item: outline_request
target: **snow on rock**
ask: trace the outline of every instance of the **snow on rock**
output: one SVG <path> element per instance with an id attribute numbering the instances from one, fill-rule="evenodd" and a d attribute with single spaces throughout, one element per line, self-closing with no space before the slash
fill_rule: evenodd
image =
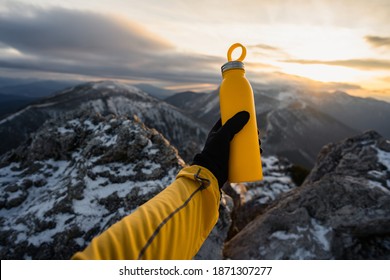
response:
<path id="1" fill-rule="evenodd" d="M 256 182 L 250 183 L 230 184 L 234 191 L 233 192 L 226 188 L 225 189 L 229 195 L 235 198 L 235 208 L 232 215 L 233 223 L 229 233 L 229 239 L 233 237 L 236 234 L 258 215 L 264 211 L 272 202 L 281 197 L 284 193 L 288 192 L 296 187 L 295 183 L 292 180 L 290 173 L 291 164 L 286 159 L 273 156 L 269 156 L 267 157 L 262 157 L 263 173 L 263 180 Z"/>
<path id="2" fill-rule="evenodd" d="M 390 178 L 389 160 L 390 150 L 390 142 L 372 130 L 363 134 L 349 138 L 339 143 L 326 145 L 319 155 L 315 166 L 302 186 L 292 189 L 266 209 L 226 244 L 224 253 L 227 258 L 236 259 L 390 259 L 390 195 L 388 182 Z"/>
<path id="3" fill-rule="evenodd" d="M 386 193 L 390 193 L 390 142 L 374 131 L 367 132 L 337 144 L 330 144 L 324 147 L 318 156 L 318 160 L 311 173 L 307 178 L 307 182 L 315 182 L 331 172 L 335 174 L 357 178 L 364 180 L 368 188 L 375 188 Z"/>
<path id="4" fill-rule="evenodd" d="M 68 259 L 77 251 L 85 247 L 95 236 L 151 198 L 172 182 L 183 163 L 176 151 L 162 135 L 155 130 L 145 127 L 143 123 L 122 117 L 79 114 L 60 120 L 49 120 L 32 136 L 28 142 L 17 149 L 3 156 L 0 160 L 0 259 Z"/>
<path id="5" fill-rule="evenodd" d="M 114 81 L 108 80 L 107 81 L 103 81 L 94 83 L 92 85 L 93 89 L 98 90 L 106 90 L 113 91 L 111 90 L 118 91 L 127 91 L 135 93 L 141 95 L 139 96 L 143 96 L 144 94 L 144 92 L 138 88 L 130 85 Z"/>
<path id="6" fill-rule="evenodd" d="M 316 219 L 310 219 L 309 225 L 302 227 L 298 226 L 291 231 L 286 231 L 282 230 L 273 232 L 268 238 L 268 242 L 267 245 L 261 245 L 258 249 L 260 253 L 266 258 L 278 259 L 282 259 L 285 255 L 284 249 L 287 247 L 291 248 L 290 254 L 292 259 L 312 259 L 316 257 L 314 252 L 320 248 L 325 251 L 330 251 L 330 244 L 328 239 L 331 231 L 331 229 L 321 225 Z M 280 252 L 275 255 L 275 252 L 270 252 L 269 248 L 273 248 L 275 250 Z M 309 242 L 310 246 L 306 247 Z"/>
<path id="7" fill-rule="evenodd" d="M 262 158 L 263 168 L 263 180 L 257 183 L 247 184 L 248 191 L 244 193 L 244 204 L 254 199 L 258 200 L 259 203 L 264 204 L 271 201 L 275 200 L 279 195 L 290 190 L 295 187 L 295 185 L 292 180 L 288 172 L 290 165 L 287 160 L 275 157 L 276 156 L 271 156 Z"/>

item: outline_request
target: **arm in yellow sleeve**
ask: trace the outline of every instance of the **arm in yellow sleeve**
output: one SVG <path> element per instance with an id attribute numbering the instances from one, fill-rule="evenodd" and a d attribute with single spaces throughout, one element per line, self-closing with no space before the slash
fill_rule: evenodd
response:
<path id="1" fill-rule="evenodd" d="M 220 200 L 220 193 L 217 180 L 209 170 L 197 165 L 192 165 L 181 170 L 173 183 L 153 198 L 141 206 L 134 212 L 112 226 L 100 235 L 94 238 L 84 251 L 76 253 L 72 258 L 77 259 L 192 259 L 196 254 L 218 220 L 218 212 Z"/>

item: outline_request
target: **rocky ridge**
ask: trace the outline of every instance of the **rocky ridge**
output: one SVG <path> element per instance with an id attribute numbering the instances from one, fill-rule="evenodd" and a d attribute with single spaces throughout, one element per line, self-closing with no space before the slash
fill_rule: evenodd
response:
<path id="1" fill-rule="evenodd" d="M 282 196 L 253 221 L 228 242 L 225 248 L 225 257 L 233 259 L 390 259 L 390 141 L 385 139 L 373 130 L 349 139 L 336 144 L 330 144 L 324 147 L 319 155 L 315 166 L 303 185 L 288 192 Z"/>

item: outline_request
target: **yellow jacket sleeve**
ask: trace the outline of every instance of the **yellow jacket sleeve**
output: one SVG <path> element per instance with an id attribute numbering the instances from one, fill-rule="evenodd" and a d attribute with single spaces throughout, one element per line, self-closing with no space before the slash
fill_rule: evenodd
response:
<path id="1" fill-rule="evenodd" d="M 141 206 L 135 211 L 110 227 L 100 235 L 94 238 L 84 251 L 76 253 L 72 258 L 77 259 L 192 259 L 196 254 L 218 220 L 218 212 L 220 200 L 220 193 L 217 180 L 211 172 L 204 167 L 193 165 L 181 170 L 173 183 L 153 198 Z"/>

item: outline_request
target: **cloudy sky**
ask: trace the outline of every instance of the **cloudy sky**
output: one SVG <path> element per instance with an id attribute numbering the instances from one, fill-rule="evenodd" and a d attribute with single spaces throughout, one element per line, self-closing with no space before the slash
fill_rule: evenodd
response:
<path id="1" fill-rule="evenodd" d="M 32 78 L 69 79 L 81 79 L 85 80 L 113 78 L 133 82 L 149 83 L 174 89 L 206 89 L 215 87 L 220 81 L 220 66 L 225 62 L 228 46 L 239 41 L 247 47 L 246 67 L 248 75 L 253 82 L 261 82 L 274 75 L 285 78 L 298 76 L 347 88 L 355 93 L 390 100 L 390 0 L 193 0 L 150 0 L 146 1 L 120 0 L 0 0 L 0 76 Z"/>

